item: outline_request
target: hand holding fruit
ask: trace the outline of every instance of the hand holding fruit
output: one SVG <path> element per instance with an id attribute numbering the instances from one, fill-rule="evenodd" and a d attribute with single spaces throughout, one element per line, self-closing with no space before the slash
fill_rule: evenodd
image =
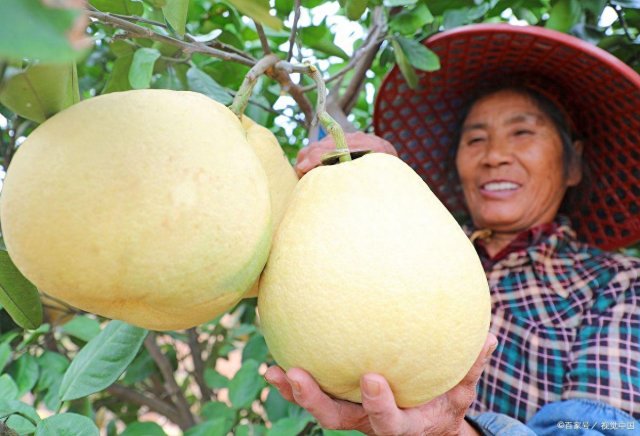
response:
<path id="1" fill-rule="evenodd" d="M 477 434 L 464 419 L 465 414 L 476 395 L 475 389 L 479 378 L 490 355 L 497 345 L 497 339 L 490 332 L 479 356 L 465 377 L 454 387 L 447 392 L 418 407 L 402 409 L 397 407 L 393 394 L 386 380 L 378 374 L 366 374 L 361 378 L 362 404 L 341 400 L 335 400 L 322 391 L 318 385 L 306 371 L 296 368 L 290 369 L 286 374 L 280 367 L 274 366 L 267 370 L 265 378 L 278 389 L 284 398 L 299 405 L 309 411 L 325 429 L 357 430 L 366 434 L 385 435 L 458 435 Z"/>
<path id="2" fill-rule="evenodd" d="M 311 143 L 306 147 L 302 148 L 298 154 L 295 169 L 300 178 L 309 171 L 321 164 L 322 156 L 327 153 L 335 151 L 336 147 L 335 143 L 332 137 L 329 135 L 319 141 Z M 378 152 L 385 153 L 397 156 L 397 152 L 391 143 L 375 135 L 362 132 L 345 133 L 348 148 L 353 152 L 356 151 L 370 150 L 374 152 Z"/>

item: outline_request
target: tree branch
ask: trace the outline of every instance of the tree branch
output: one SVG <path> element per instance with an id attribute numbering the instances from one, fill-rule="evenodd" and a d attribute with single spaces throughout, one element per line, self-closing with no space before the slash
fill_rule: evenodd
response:
<path id="1" fill-rule="evenodd" d="M 184 430 L 196 424 L 195 418 L 191 412 L 190 407 L 185 397 L 183 392 L 175 379 L 172 366 L 170 362 L 160 349 L 156 341 L 156 333 L 150 332 L 144 342 L 148 351 L 157 365 L 164 379 L 166 388 L 175 402 L 180 418 L 180 427 Z"/>
<path id="2" fill-rule="evenodd" d="M 362 52 L 362 56 L 358 63 L 348 87 L 338 102 L 339 108 L 340 106 L 347 115 L 356 103 L 361 90 L 364 84 L 366 76 L 366 72 L 369 70 L 384 39 L 386 31 L 386 25 L 385 18 L 382 7 L 378 6 L 374 8 L 372 15 L 374 24 L 369 32 Z"/>
<path id="3" fill-rule="evenodd" d="M 232 61 L 249 66 L 253 66 L 254 62 L 246 57 L 213 48 L 197 41 L 183 41 L 167 35 L 163 35 L 152 30 L 146 27 L 141 26 L 122 18 L 117 17 L 111 14 L 105 13 L 98 11 L 89 11 L 89 16 L 94 19 L 104 24 L 115 28 L 122 29 L 130 33 L 132 37 L 145 38 L 165 43 L 179 48 L 186 54 L 200 53 L 224 60 Z"/>
<path id="4" fill-rule="evenodd" d="M 188 342 L 191 352 L 190 354 L 193 360 L 194 372 L 194 377 L 200 389 L 203 400 L 207 400 L 210 401 L 213 397 L 213 393 L 206 383 L 204 376 L 205 366 L 202 357 L 202 352 L 197 332 L 195 328 L 192 328 L 187 331 L 188 337 Z"/>
<path id="5" fill-rule="evenodd" d="M 297 32 L 297 27 L 298 23 L 301 13 L 301 0 L 295 0 L 294 13 L 294 17 L 291 29 L 291 33 L 289 39 L 289 45 L 288 52 L 286 60 L 289 62 L 291 61 L 293 54 L 293 49 L 296 36 Z"/>
<path id="6" fill-rule="evenodd" d="M 332 76 L 324 80 L 328 84 L 340 79 L 359 64 L 362 58 L 366 56 L 370 51 L 376 52 L 385 37 L 386 29 L 386 24 L 384 14 L 379 6 L 374 9 L 374 22 L 377 14 L 379 14 L 380 23 L 374 23 L 365 39 L 367 41 L 356 50 L 345 67 L 333 76 Z M 307 92 L 316 89 L 315 85 L 310 85 L 302 88 L 303 92 Z"/>
<path id="7" fill-rule="evenodd" d="M 177 410 L 170 404 L 164 401 L 143 394 L 127 387 L 118 384 L 114 384 L 107 388 L 108 393 L 122 401 L 124 401 L 141 406 L 146 406 L 151 410 L 165 416 L 174 423 L 182 428 L 181 417 Z"/>
<path id="8" fill-rule="evenodd" d="M 268 40 L 265 34 L 264 29 L 261 24 L 257 22 L 254 20 L 255 27 L 259 37 L 263 51 L 265 55 L 268 55 L 272 53 Z"/>

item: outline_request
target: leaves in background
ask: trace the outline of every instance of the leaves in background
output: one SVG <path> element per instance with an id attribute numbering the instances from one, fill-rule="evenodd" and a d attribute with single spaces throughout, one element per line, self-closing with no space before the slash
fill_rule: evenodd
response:
<path id="1" fill-rule="evenodd" d="M 104 389 L 112 384 L 121 375 L 137 354 L 148 332 L 144 329 L 130 325 L 121 321 L 114 320 L 109 323 L 102 332 L 88 343 L 83 348 L 75 357 L 65 374 L 60 387 L 60 396 L 63 401 L 77 399 Z"/>
<path id="2" fill-rule="evenodd" d="M 410 88 L 415 89 L 418 83 L 418 79 L 416 73 L 403 50 L 397 38 L 392 38 L 392 44 L 394 51 L 396 62 L 406 81 Z"/>
<path id="3" fill-rule="evenodd" d="M 157 49 L 151 48 L 140 48 L 134 53 L 128 74 L 129 83 L 133 89 L 145 89 L 150 87 L 151 77 L 152 79 L 154 65 L 156 61 L 161 55 Z"/>
<path id="4" fill-rule="evenodd" d="M 300 29 L 300 36 L 302 43 L 306 46 L 320 51 L 331 56 L 336 56 L 346 60 L 350 57 L 338 46 L 334 42 L 334 36 L 323 22 L 320 26 L 308 26 Z"/>
<path id="5" fill-rule="evenodd" d="M 235 409 L 247 407 L 255 400 L 259 393 L 266 385 L 264 378 L 258 373 L 259 362 L 252 360 L 247 360 L 242 366 L 235 375 L 229 384 L 229 399 Z"/>
<path id="6" fill-rule="evenodd" d="M 368 4 L 368 0 L 346 0 L 345 8 L 347 17 L 351 20 L 358 20 L 363 15 L 367 8 Z"/>
<path id="7" fill-rule="evenodd" d="M 233 99 L 228 92 L 213 79 L 195 66 L 192 66 L 187 73 L 187 79 L 190 89 L 193 91 L 201 93 L 223 104 L 227 105 L 231 103 Z"/>
<path id="8" fill-rule="evenodd" d="M 165 18 L 173 30 L 181 36 L 184 36 L 189 4 L 189 0 L 166 0 L 162 10 Z"/>
<path id="9" fill-rule="evenodd" d="M 167 436 L 161 426 L 154 422 L 136 422 L 129 424 L 126 428 L 119 436 Z"/>
<path id="10" fill-rule="evenodd" d="M 437 54 L 432 51 L 418 41 L 400 36 L 397 36 L 396 38 L 405 55 L 412 66 L 418 69 L 426 71 L 435 71 L 440 69 L 440 63 Z"/>
<path id="11" fill-rule="evenodd" d="M 0 18 L 0 59 L 4 58 L 18 60 L 26 58 L 48 62 L 68 62 L 78 60 L 85 52 L 74 47 L 82 44 L 84 40 L 78 40 L 78 26 L 84 27 L 86 12 L 80 8 L 56 8 L 47 6 L 40 0 L 2 0 Z"/>
<path id="12" fill-rule="evenodd" d="M 256 21 L 275 30 L 281 30 L 283 25 L 280 19 L 270 14 L 269 0 L 226 0 L 231 4 L 240 12 L 250 17 Z"/>
<path id="13" fill-rule="evenodd" d="M 25 118 L 40 123 L 44 122 L 47 118 L 79 101 L 79 89 L 76 64 L 34 64 L 24 70 L 13 75 L 0 87 L 0 102 L 16 113 Z"/>
<path id="14" fill-rule="evenodd" d="M 100 334 L 101 330 L 99 322 L 93 318 L 85 315 L 79 315 L 74 317 L 71 321 L 62 326 L 62 330 L 69 335 L 77 338 L 85 342 L 88 342 Z"/>
<path id="15" fill-rule="evenodd" d="M 51 416 L 41 421 L 38 425 L 34 436 L 99 436 L 99 430 L 92 420 L 85 416 L 73 413 L 64 413 Z"/>
<path id="16" fill-rule="evenodd" d="M 558 0 L 553 6 L 549 13 L 550 16 L 545 25 L 545 27 L 563 32 L 568 32 L 580 19 L 582 15 L 582 5 L 576 0 Z"/>
<path id="17" fill-rule="evenodd" d="M 412 35 L 426 25 L 433 22 L 434 18 L 427 6 L 423 3 L 419 3 L 415 8 L 408 10 L 404 10 L 399 13 L 394 15 L 389 22 L 389 26 L 391 30 L 406 35 Z"/>
<path id="18" fill-rule="evenodd" d="M 142 16 L 144 9 L 142 1 L 132 0 L 89 0 L 89 3 L 97 9 L 103 12 L 107 12 L 126 15 Z"/>
<path id="19" fill-rule="evenodd" d="M 9 257 L 8 252 L 0 250 L 0 303 L 15 322 L 21 327 L 27 329 L 35 329 L 42 323 L 43 311 L 38 292 L 35 286 L 26 279 L 15 266 Z"/>

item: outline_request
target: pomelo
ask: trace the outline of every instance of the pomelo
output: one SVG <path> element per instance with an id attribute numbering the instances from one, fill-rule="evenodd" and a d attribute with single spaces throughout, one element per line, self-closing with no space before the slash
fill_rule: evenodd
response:
<path id="1" fill-rule="evenodd" d="M 397 157 L 375 152 L 345 163 L 313 169 L 298 182 L 274 240 L 269 259 L 261 280 L 258 304 L 261 326 L 268 346 L 277 363 L 284 368 L 298 367 L 308 371 L 325 391 L 338 398 L 360 402 L 359 377 L 370 372 L 382 374 L 389 382 L 399 406 L 407 407 L 422 404 L 454 387 L 469 370 L 480 352 L 487 336 L 490 318 L 490 298 L 486 276 L 472 245 L 455 220 L 416 173 Z"/>
<path id="2" fill-rule="evenodd" d="M 8 170 L 0 202 L 0 220 L 9 255 L 20 271 L 42 291 L 83 310 L 155 330 L 184 329 L 209 321 L 238 302 L 259 276 L 267 257 L 272 237 L 270 200 L 265 172 L 248 142 L 242 124 L 228 108 L 198 93 L 163 90 L 139 90 L 104 95 L 83 101 L 45 121 L 20 146 Z"/>

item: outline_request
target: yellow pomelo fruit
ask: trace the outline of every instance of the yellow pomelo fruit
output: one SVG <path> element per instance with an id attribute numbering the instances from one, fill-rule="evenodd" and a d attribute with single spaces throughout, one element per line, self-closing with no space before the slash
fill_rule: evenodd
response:
<path id="1" fill-rule="evenodd" d="M 482 349 L 488 330 L 490 318 L 490 296 L 485 274 L 473 247 L 455 220 L 415 172 L 398 158 L 376 152 L 347 163 L 316 168 L 299 181 L 274 241 L 268 262 L 261 279 L 258 308 L 265 340 L 277 363 L 286 369 L 297 366 L 308 371 L 325 391 L 338 398 L 361 402 L 359 380 L 364 373 L 379 373 L 389 381 L 399 406 L 408 407 L 424 403 L 452 388 L 464 377 Z"/>
<path id="2" fill-rule="evenodd" d="M 200 94 L 165 90 L 140 90 L 109 94 L 83 101 L 54 116 L 37 128 L 19 148 L 9 168 L 0 202 L 0 219 L 8 252 L 20 271 L 41 290 L 77 308 L 151 329 L 164 330 L 188 328 L 210 320 L 233 306 L 256 280 L 266 261 L 272 237 L 270 202 L 265 172 L 248 142 L 240 121 L 224 106 Z"/>
<path id="3" fill-rule="evenodd" d="M 255 122 L 244 114 L 241 122 L 246 131 L 247 139 L 258 157 L 266 173 L 267 177 L 271 201 L 272 220 L 274 227 L 274 234 L 283 216 L 292 193 L 298 181 L 297 175 L 283 151 L 274 134 L 267 128 Z M 252 298 L 258 296 L 258 280 L 245 295 L 244 298 Z"/>

